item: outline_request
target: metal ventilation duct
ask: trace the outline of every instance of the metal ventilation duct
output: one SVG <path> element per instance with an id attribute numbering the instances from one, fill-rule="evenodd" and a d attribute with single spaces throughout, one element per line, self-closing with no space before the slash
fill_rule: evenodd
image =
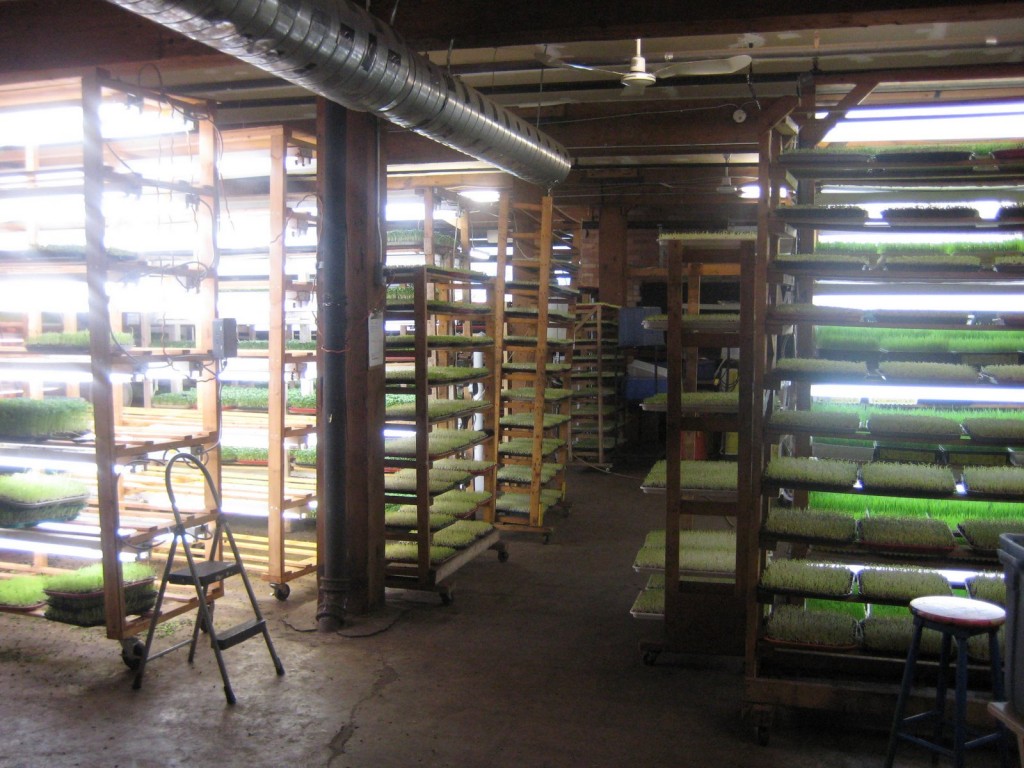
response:
<path id="1" fill-rule="evenodd" d="M 533 126 L 452 77 L 443 70 L 407 47 L 394 30 L 366 11 L 346 0 L 109 0 L 115 4 L 191 38 L 233 56 L 353 110 L 371 112 L 395 124 L 498 167 L 518 177 L 547 188 L 563 181 L 571 168 L 567 150 Z"/>

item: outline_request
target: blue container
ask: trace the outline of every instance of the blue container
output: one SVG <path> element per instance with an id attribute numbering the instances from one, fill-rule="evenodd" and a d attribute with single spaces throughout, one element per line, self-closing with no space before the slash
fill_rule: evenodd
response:
<path id="1" fill-rule="evenodd" d="M 1005 692 L 1007 700 L 1018 714 L 1024 714 L 1024 602 L 1024 589 L 1021 584 L 1024 579 L 1024 534 L 1002 533 L 1000 537 L 998 556 L 1004 567 L 1006 588 L 1005 660 L 1004 658 Z"/>

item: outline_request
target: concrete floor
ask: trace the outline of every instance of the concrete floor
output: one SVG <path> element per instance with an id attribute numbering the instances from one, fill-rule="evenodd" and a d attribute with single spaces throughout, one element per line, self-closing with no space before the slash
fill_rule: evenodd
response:
<path id="1" fill-rule="evenodd" d="M 393 595 L 380 615 L 354 618 L 337 636 L 315 632 L 315 584 L 312 577 L 292 582 L 292 597 L 282 604 L 261 589 L 263 607 L 288 674 L 278 679 L 261 641 L 257 638 L 225 652 L 238 703 L 226 707 L 212 653 L 201 646 L 194 668 L 187 665 L 184 650 L 152 662 L 142 691 L 131 690 L 132 675 L 120 660 L 120 648 L 96 629 L 86 630 L 0 613 L 1 767 L 300 766 L 304 768 L 481 767 L 581 768 L 654 767 L 785 768 L 877 766 L 883 762 L 885 730 L 867 729 L 826 712 L 780 712 L 767 747 L 756 746 L 752 728 L 740 719 L 744 682 L 737 662 L 664 658 L 654 667 L 643 665 L 637 642 L 659 638 L 660 624 L 633 620 L 627 611 L 645 578 L 631 571 L 631 561 L 647 529 L 662 526 L 662 499 L 640 493 L 641 466 L 618 475 L 575 469 L 569 478 L 571 513 L 555 518 L 556 531 L 547 546 L 537 536 L 508 536 L 511 559 L 503 564 L 490 552 L 459 572 L 453 605 L 442 607 L 436 597 Z M 237 582 L 218 605 L 218 627 L 240 613 Z M 930 766 L 930 760 L 912 747 L 902 748 L 897 766 Z M 164 625 L 162 643 L 188 636 L 189 625 L 184 619 Z M 994 752 L 972 755 L 969 766 L 997 765 Z"/>

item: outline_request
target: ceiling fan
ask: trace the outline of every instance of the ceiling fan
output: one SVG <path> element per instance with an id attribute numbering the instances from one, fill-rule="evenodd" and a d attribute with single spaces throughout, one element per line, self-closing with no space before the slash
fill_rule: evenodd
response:
<path id="1" fill-rule="evenodd" d="M 624 70 L 576 63 L 547 54 L 546 49 L 536 54 L 536 59 L 547 66 L 573 69 L 610 74 L 618 77 L 622 85 L 632 92 L 640 91 L 660 80 L 683 75 L 696 76 L 722 75 L 737 72 L 750 65 L 752 60 L 749 55 L 739 54 L 727 58 L 672 62 L 651 70 L 647 69 L 647 62 L 642 52 L 642 40 L 638 38 L 636 42 L 636 54 L 631 59 L 628 69 Z"/>

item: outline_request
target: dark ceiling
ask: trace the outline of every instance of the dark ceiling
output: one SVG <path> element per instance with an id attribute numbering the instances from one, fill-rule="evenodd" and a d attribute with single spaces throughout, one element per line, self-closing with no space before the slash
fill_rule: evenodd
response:
<path id="1" fill-rule="evenodd" d="M 713 198 L 726 164 L 737 179 L 753 173 L 759 118 L 778 102 L 813 92 L 816 110 L 857 104 L 960 102 L 1024 99 L 1024 2 L 973 3 L 944 0 L 760 0 L 757 4 L 735 0 L 634 0 L 612 3 L 549 0 L 539 3 L 496 3 L 479 0 L 393 0 L 370 3 L 370 10 L 390 24 L 415 48 L 494 100 L 536 122 L 570 150 L 576 170 L 554 195 L 580 203 L 616 202 L 630 209 L 630 220 L 664 219 L 670 210 L 686 210 L 695 219 L 742 204 Z M 218 102 L 218 117 L 223 126 L 312 121 L 316 105 L 310 94 L 150 23 L 101 0 L 0 0 L 0 81 L 98 64 L 123 78 Z M 749 55 L 752 63 L 731 74 L 668 77 L 641 91 L 623 88 L 614 74 L 550 65 L 559 62 L 615 69 L 626 68 L 641 37 L 650 70 L 679 62 Z M 412 134 L 387 126 L 389 162 L 395 165 L 466 161 L 464 157 Z M 797 122 L 806 120 L 807 109 L 793 113 Z"/>

